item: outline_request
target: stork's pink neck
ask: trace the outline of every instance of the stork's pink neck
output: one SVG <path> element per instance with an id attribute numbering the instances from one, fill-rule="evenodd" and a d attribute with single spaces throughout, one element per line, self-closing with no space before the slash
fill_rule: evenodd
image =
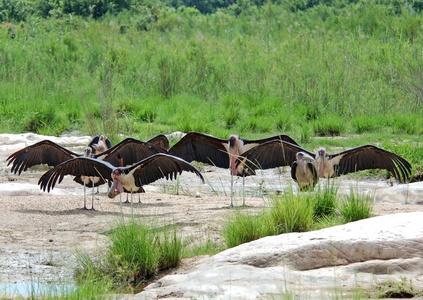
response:
<path id="1" fill-rule="evenodd" d="M 233 175 L 237 175 L 236 159 L 238 158 L 240 154 L 237 148 L 233 153 L 230 154 L 230 162 L 231 174 Z"/>
<path id="2" fill-rule="evenodd" d="M 324 158 L 322 158 L 320 162 L 319 169 L 319 176 L 320 178 L 324 178 L 325 176 L 325 167 Z"/>

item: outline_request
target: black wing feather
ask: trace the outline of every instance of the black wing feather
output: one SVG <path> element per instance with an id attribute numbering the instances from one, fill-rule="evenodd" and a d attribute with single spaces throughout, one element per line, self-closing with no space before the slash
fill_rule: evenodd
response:
<path id="1" fill-rule="evenodd" d="M 127 138 L 113 147 L 99 154 L 92 156 L 95 158 L 103 160 L 108 162 L 114 166 L 120 166 L 124 167 L 138 162 L 154 154 L 160 153 L 164 153 L 167 151 L 158 145 L 145 142 L 131 138 Z"/>
<path id="2" fill-rule="evenodd" d="M 44 140 L 30 146 L 24 148 L 10 155 L 7 159 L 8 163 L 6 164 L 8 165 L 12 164 L 11 172 L 15 174 L 17 173 L 20 175 L 22 171 L 25 171 L 29 168 L 33 166 L 42 164 L 46 164 L 50 166 L 55 166 L 63 162 L 81 155 L 71 151 L 49 140 Z"/>
<path id="3" fill-rule="evenodd" d="M 212 165 L 221 168 L 229 168 L 229 156 L 225 147 L 228 143 L 228 140 L 221 139 L 197 132 L 189 132 L 169 150 L 169 154 L 176 156 L 185 160 L 188 162 L 196 161 Z"/>
<path id="4" fill-rule="evenodd" d="M 291 177 L 295 182 L 299 182 L 297 180 L 296 174 L 296 170 L 298 166 L 298 165 L 297 161 L 294 161 L 291 166 Z"/>
<path id="5" fill-rule="evenodd" d="M 372 145 L 364 145 L 359 147 L 354 148 L 335 154 L 329 155 L 329 159 L 333 159 L 335 160 L 340 156 L 339 164 L 335 166 L 336 175 L 341 175 L 368 169 L 385 169 L 392 173 L 395 178 L 401 182 L 408 180 L 411 174 L 411 164 L 403 158 L 395 154 Z"/>
<path id="6" fill-rule="evenodd" d="M 53 189 L 57 181 L 61 183 L 65 175 L 82 176 L 97 177 L 101 177 L 108 180 L 112 180 L 111 174 L 114 168 L 110 163 L 109 163 L 94 159 L 85 157 L 79 157 L 64 162 L 51 169 L 42 175 L 39 180 L 38 183 L 44 192 L 47 188 L 48 193 L 51 189 Z"/>
<path id="7" fill-rule="evenodd" d="M 155 181 L 159 179 L 164 178 L 172 180 L 177 178 L 177 175 L 182 173 L 182 171 L 186 171 L 194 173 L 204 182 L 204 179 L 199 170 L 189 163 L 181 158 L 166 154 L 159 153 L 149 157 L 143 160 L 132 166 L 125 168 L 127 173 L 132 172 L 137 186 L 146 185 Z"/>
<path id="8" fill-rule="evenodd" d="M 245 161 L 244 172 L 248 173 L 252 170 L 274 168 L 282 166 L 291 166 L 296 160 L 296 153 L 302 151 L 314 156 L 316 155 L 297 145 L 292 144 L 281 140 L 273 140 L 261 144 L 245 152 L 238 158 L 236 162 L 236 166 L 238 167 L 240 163 Z"/>

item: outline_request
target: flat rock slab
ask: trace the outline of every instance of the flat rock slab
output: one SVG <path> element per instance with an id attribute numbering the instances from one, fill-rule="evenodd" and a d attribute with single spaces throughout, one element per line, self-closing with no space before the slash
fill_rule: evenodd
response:
<path id="1" fill-rule="evenodd" d="M 140 299 L 172 298 L 179 299 L 277 299 L 287 293 L 307 299 L 324 299 L 337 296 L 346 297 L 355 289 L 366 289 L 378 283 L 389 281 L 400 281 L 402 276 L 412 280 L 413 287 L 418 290 L 423 290 L 423 212 L 413 212 L 376 217 L 312 232 L 283 234 L 264 238 L 229 249 L 210 258 L 195 269 L 184 274 L 169 275 L 146 287 L 144 291 L 133 297 Z"/>

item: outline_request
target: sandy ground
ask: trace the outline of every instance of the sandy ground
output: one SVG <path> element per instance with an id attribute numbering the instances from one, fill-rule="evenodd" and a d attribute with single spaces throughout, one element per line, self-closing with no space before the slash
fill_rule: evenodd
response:
<path id="1" fill-rule="evenodd" d="M 146 193 L 140 197 L 142 203 L 138 203 L 138 194 L 134 198 L 134 204 L 120 204 L 119 197 L 112 199 L 107 198 L 105 185 L 100 187 L 100 192 L 94 196 L 94 210 L 83 210 L 83 187 L 73 182 L 71 178 L 67 178 L 50 193 L 40 191 L 36 181 L 47 168 L 38 168 L 18 175 L 10 174 L 10 168 L 6 166 L 6 157 L 13 152 L 38 140 L 14 135 L 13 140 L 8 136 L 0 135 L 0 182 L 0 280 L 1 284 L 26 282 L 30 281 L 55 282 L 72 277 L 72 267 L 75 253 L 79 248 L 94 254 L 102 250 L 109 241 L 105 233 L 123 218 L 128 219 L 132 217 L 143 220 L 149 224 L 162 224 L 177 223 L 187 243 L 198 243 L 210 238 L 219 240 L 221 227 L 226 217 L 234 211 L 229 208 L 230 178 L 228 171 L 211 167 L 200 167 L 207 182 L 202 184 L 196 175 L 184 172 L 178 181 L 171 181 L 160 180 L 146 187 Z M 246 178 L 246 202 L 248 207 L 243 209 L 253 212 L 262 210 L 274 193 L 293 186 L 289 174 L 289 170 L 275 170 L 260 171 L 257 176 Z M 382 215 L 402 212 L 423 210 L 423 205 L 406 204 L 402 201 L 378 202 L 374 206 L 374 215 Z M 347 190 L 351 186 L 370 191 L 388 188 L 388 184 L 383 180 L 360 181 L 356 179 L 342 182 Z M 235 200 L 238 207 L 242 202 L 242 179 L 235 178 Z M 67 144 L 75 151 L 81 152 L 90 137 L 85 137 Z M 198 263 L 199 259 L 191 259 L 183 262 L 180 269 L 187 270 L 194 264 Z M 88 189 L 87 204 L 91 208 L 91 189 Z M 19 143 L 19 138 L 25 138 L 27 144 Z"/>

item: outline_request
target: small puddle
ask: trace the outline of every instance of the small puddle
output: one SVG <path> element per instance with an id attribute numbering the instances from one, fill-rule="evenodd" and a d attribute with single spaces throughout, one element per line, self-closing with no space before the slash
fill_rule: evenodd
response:
<path id="1" fill-rule="evenodd" d="M 0 296 L 12 296 L 10 295 L 19 296 L 29 296 L 33 297 L 44 296 L 63 296 L 72 293 L 77 287 L 73 284 L 46 283 L 30 282 L 24 282 L 20 283 L 0 283 Z"/>

